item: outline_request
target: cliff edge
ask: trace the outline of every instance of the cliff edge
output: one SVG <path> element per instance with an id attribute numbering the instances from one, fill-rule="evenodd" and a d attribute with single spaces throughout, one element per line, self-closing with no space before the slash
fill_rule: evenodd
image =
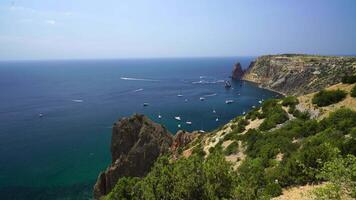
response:
<path id="1" fill-rule="evenodd" d="M 94 198 L 97 199 L 109 193 L 113 189 L 119 178 L 124 176 L 137 177 L 141 177 L 145 176 L 159 156 L 168 152 L 173 142 L 173 136 L 166 128 L 159 124 L 156 124 L 145 116 L 136 114 L 128 118 L 123 118 L 113 125 L 112 133 L 111 146 L 112 163 L 106 170 L 105 172 L 101 172 L 94 187 Z"/>
<path id="2" fill-rule="evenodd" d="M 340 82 L 342 77 L 346 75 L 355 74 L 356 72 L 356 57 L 326 56 L 307 55 L 299 54 L 282 54 L 280 55 L 270 55 L 258 57 L 250 66 L 243 75 L 243 79 L 249 81 L 257 83 L 262 87 L 289 95 L 301 95 L 311 93 Z"/>

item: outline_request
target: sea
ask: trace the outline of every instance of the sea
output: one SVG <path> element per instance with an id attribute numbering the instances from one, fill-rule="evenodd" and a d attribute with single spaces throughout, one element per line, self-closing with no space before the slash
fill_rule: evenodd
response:
<path id="1" fill-rule="evenodd" d="M 135 113 L 145 114 L 155 122 L 163 124 L 173 134 L 180 129 L 189 131 L 198 130 L 211 131 L 226 123 L 233 118 L 259 105 L 259 101 L 281 96 L 274 92 L 260 88 L 256 84 L 244 81 L 232 81 L 230 77 L 234 64 L 239 61 L 245 69 L 255 57 L 226 57 L 222 58 L 184 58 L 73 60 L 13 61 L 0 61 L 0 199 L 91 199 L 93 186 L 100 171 L 104 170 L 111 163 L 110 150 L 111 129 L 114 122 L 123 117 L 127 117 Z M 228 90 L 224 86 L 226 80 L 231 81 L 232 87 Z M 226 100 L 233 100 L 233 103 L 226 104 Z M 174 117 L 181 117 L 180 122 Z"/>

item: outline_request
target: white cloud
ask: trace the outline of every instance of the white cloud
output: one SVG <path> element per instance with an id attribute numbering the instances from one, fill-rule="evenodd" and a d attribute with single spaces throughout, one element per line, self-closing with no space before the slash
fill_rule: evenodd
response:
<path id="1" fill-rule="evenodd" d="M 45 23 L 52 25 L 56 24 L 56 21 L 54 20 L 45 20 Z"/>

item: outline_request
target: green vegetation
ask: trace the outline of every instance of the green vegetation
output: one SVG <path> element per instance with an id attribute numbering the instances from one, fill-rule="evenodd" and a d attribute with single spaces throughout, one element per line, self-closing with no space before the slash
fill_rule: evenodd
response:
<path id="1" fill-rule="evenodd" d="M 193 155 L 188 158 L 181 158 L 173 162 L 168 157 L 164 156 L 157 160 L 154 166 L 145 178 L 124 178 L 120 179 L 113 191 L 105 198 L 110 199 L 239 199 L 243 200 L 256 199 L 270 199 L 281 194 L 282 188 L 314 183 L 329 182 L 327 186 L 319 189 L 314 192 L 318 199 L 336 199 L 345 194 L 355 199 L 356 178 L 356 112 L 349 109 L 340 109 L 319 121 L 307 117 L 290 120 L 278 129 L 267 131 L 252 129 L 248 130 L 245 134 L 231 133 L 225 136 L 234 140 L 223 152 L 221 140 L 210 152 L 206 159 L 203 156 L 201 143 L 194 148 Z M 246 157 L 235 172 L 229 163 L 223 157 L 237 152 L 239 144 L 236 140 L 241 140 Z M 260 113 L 267 120 L 277 112 L 282 113 L 280 101 L 272 100 L 263 104 Z M 287 105 L 293 107 L 292 103 Z"/>
<path id="2" fill-rule="evenodd" d="M 356 84 L 352 89 L 350 94 L 352 98 L 353 97 L 356 97 Z"/>
<path id="3" fill-rule="evenodd" d="M 312 98 L 312 103 L 317 105 L 321 107 L 326 106 L 337 103 L 345 98 L 347 94 L 343 90 L 339 90 L 323 90 L 314 95 L 313 100 Z"/>
<path id="4" fill-rule="evenodd" d="M 174 200 L 187 199 L 230 199 L 233 197 L 233 193 L 236 183 L 236 174 L 232 169 L 230 165 L 221 154 L 212 154 L 205 160 L 198 156 L 192 156 L 187 159 L 180 159 L 173 163 L 169 161 L 168 157 L 162 157 L 156 161 L 155 165 L 147 176 L 141 179 L 133 178 L 121 178 L 118 182 L 114 189 L 106 198 L 107 199 L 121 200 L 122 199 L 170 199 Z"/>
<path id="5" fill-rule="evenodd" d="M 269 130 L 275 127 L 276 127 L 277 124 L 281 124 L 288 120 L 289 119 L 288 115 L 282 107 L 281 104 L 278 103 L 278 100 L 272 99 L 274 100 L 268 100 L 262 103 L 262 112 L 261 116 L 262 116 L 265 118 L 259 128 L 260 130 L 265 131 Z"/>
<path id="6" fill-rule="evenodd" d="M 355 83 L 356 81 L 356 75 L 353 75 L 349 76 L 344 76 L 342 79 L 342 83 L 351 84 Z"/>
<path id="7" fill-rule="evenodd" d="M 289 97 L 285 97 L 282 101 L 282 105 L 285 106 L 296 106 L 299 102 L 297 98 L 298 97 L 292 96 L 287 96 Z"/>
<path id="8" fill-rule="evenodd" d="M 225 155 L 229 155 L 234 154 L 238 152 L 238 146 L 239 146 L 237 141 L 232 142 L 229 146 L 227 146 L 224 152 Z"/>
<path id="9" fill-rule="evenodd" d="M 340 197 L 347 197 L 350 199 L 356 199 L 356 157 L 352 155 L 349 155 L 344 158 L 343 157 L 339 157 L 331 161 L 325 163 L 318 176 L 320 179 L 330 181 L 326 186 L 319 188 L 314 191 L 314 195 L 316 195 L 317 199 L 326 200 L 339 199 L 343 199 Z"/>

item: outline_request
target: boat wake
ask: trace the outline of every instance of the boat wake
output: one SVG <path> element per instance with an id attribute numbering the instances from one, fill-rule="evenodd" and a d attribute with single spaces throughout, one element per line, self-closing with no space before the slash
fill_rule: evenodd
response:
<path id="1" fill-rule="evenodd" d="M 213 84 L 220 83 L 224 83 L 224 80 L 210 81 L 204 80 L 200 80 L 198 81 L 193 81 L 192 84 Z"/>
<path id="2" fill-rule="evenodd" d="M 139 92 L 145 90 L 142 88 L 138 89 L 137 89 L 132 92 Z"/>
<path id="3" fill-rule="evenodd" d="M 71 101 L 78 103 L 82 103 L 84 101 L 80 99 L 74 99 Z"/>
<path id="4" fill-rule="evenodd" d="M 204 97 L 210 97 L 218 95 L 216 94 L 218 93 L 214 93 L 210 94 L 204 95 Z"/>
<path id="5" fill-rule="evenodd" d="M 136 81 L 143 81 L 156 82 L 160 80 L 151 79 L 147 79 L 137 78 L 125 77 L 121 77 L 119 78 L 123 80 Z"/>

